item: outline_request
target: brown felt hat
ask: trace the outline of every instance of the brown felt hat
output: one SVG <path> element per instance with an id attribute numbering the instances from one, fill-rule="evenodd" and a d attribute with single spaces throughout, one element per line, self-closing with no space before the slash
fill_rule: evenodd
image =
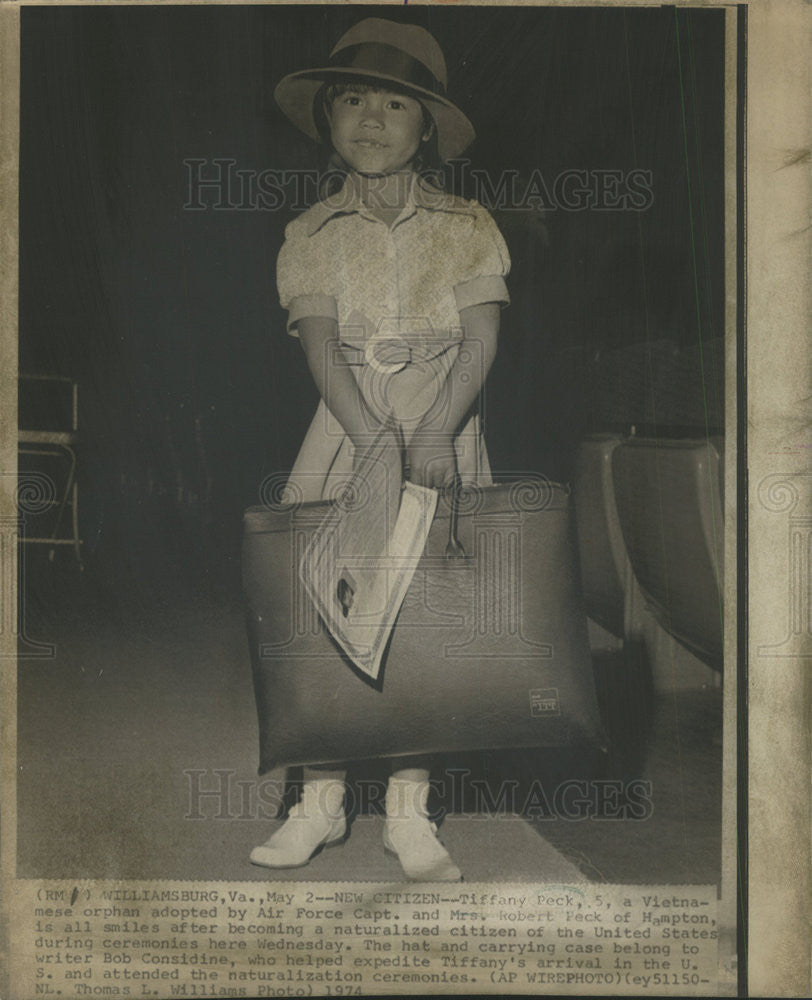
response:
<path id="1" fill-rule="evenodd" d="M 330 54 L 327 66 L 295 72 L 284 77 L 275 89 L 275 99 L 288 118 L 307 135 L 318 141 L 320 137 L 314 116 L 314 100 L 323 83 L 348 77 L 360 80 L 394 85 L 422 102 L 434 119 L 437 130 L 439 156 L 444 162 L 459 156 L 475 137 L 474 128 L 464 113 L 446 97 L 447 71 L 443 53 L 433 36 L 421 26 L 402 24 L 380 18 L 366 18 L 344 33 Z"/>

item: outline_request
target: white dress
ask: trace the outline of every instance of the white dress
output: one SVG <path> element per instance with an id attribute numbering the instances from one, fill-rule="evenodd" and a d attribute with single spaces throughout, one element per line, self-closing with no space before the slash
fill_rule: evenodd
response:
<path id="1" fill-rule="evenodd" d="M 288 225 L 276 268 L 281 305 L 288 310 L 288 331 L 296 336 L 298 320 L 314 315 L 337 319 L 343 360 L 350 365 L 367 404 L 379 420 L 393 414 L 400 424 L 406 443 L 425 413 L 443 407 L 449 371 L 460 350 L 477 352 L 479 345 L 463 338 L 459 310 L 484 302 L 509 302 L 505 280 L 510 264 L 507 248 L 494 220 L 480 204 L 448 195 L 415 178 L 405 207 L 391 227 L 369 213 L 349 179 L 338 193 L 314 206 Z M 290 500 L 316 500 L 334 497 L 352 472 L 353 447 L 342 428 L 321 400 L 287 482 Z M 469 419 L 454 440 L 462 482 L 489 485 L 491 476 L 478 414 Z"/>

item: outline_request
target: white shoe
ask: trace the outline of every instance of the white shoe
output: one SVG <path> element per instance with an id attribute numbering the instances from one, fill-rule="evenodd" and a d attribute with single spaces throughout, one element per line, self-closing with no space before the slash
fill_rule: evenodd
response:
<path id="1" fill-rule="evenodd" d="M 407 878 L 414 881 L 437 882 L 456 882 L 462 880 L 462 874 L 436 836 L 437 826 L 428 820 L 427 803 L 429 789 L 428 782 L 390 778 L 386 798 L 386 817 L 383 836 L 384 850 L 397 856 Z"/>
<path id="2" fill-rule="evenodd" d="M 344 793 L 344 783 L 333 779 L 306 782 L 299 802 L 291 808 L 286 822 L 264 844 L 254 848 L 250 856 L 251 863 L 270 868 L 288 868 L 305 866 L 323 847 L 333 846 L 346 840 L 346 818 L 343 805 Z"/>

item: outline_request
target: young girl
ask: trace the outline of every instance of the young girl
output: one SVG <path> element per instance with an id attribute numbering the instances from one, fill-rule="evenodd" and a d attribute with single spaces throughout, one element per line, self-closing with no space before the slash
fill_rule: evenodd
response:
<path id="1" fill-rule="evenodd" d="M 446 96 L 446 63 L 436 40 L 421 27 L 372 18 L 361 21 L 338 41 L 327 67 L 295 73 L 281 81 L 274 96 L 287 116 L 311 138 L 329 137 L 333 159 L 344 175 L 340 188 L 289 224 L 278 262 L 280 303 L 288 310 L 288 332 L 299 337 L 321 400 L 289 479 L 288 490 L 300 500 L 331 498 L 353 470 L 353 462 L 384 423 L 396 419 L 408 477 L 422 487 L 441 488 L 450 485 L 458 473 L 464 483 L 490 484 L 490 472 L 477 414 L 470 414 L 495 354 L 501 305 L 509 301 L 504 279 L 510 266 L 506 246 L 492 219 L 478 203 L 447 195 L 419 175 L 433 154 L 443 162 L 460 155 L 475 135 L 466 116 Z M 384 847 L 397 855 L 408 879 L 456 882 L 462 875 L 437 838 L 427 814 L 430 758 L 393 759 L 385 806 Z M 253 863 L 273 868 L 304 866 L 320 848 L 343 840 L 346 830 L 344 799 L 346 764 L 305 767 L 303 795 L 281 828 L 250 856 Z"/>

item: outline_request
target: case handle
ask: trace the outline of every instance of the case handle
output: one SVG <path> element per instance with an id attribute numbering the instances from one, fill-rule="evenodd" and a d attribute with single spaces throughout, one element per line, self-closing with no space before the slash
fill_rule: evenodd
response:
<path id="1" fill-rule="evenodd" d="M 450 490 L 449 538 L 445 551 L 445 558 L 449 560 L 465 558 L 466 554 L 464 548 L 458 538 L 457 534 L 459 507 L 459 495 L 462 488 L 461 478 L 458 472 L 454 477 Z"/>

